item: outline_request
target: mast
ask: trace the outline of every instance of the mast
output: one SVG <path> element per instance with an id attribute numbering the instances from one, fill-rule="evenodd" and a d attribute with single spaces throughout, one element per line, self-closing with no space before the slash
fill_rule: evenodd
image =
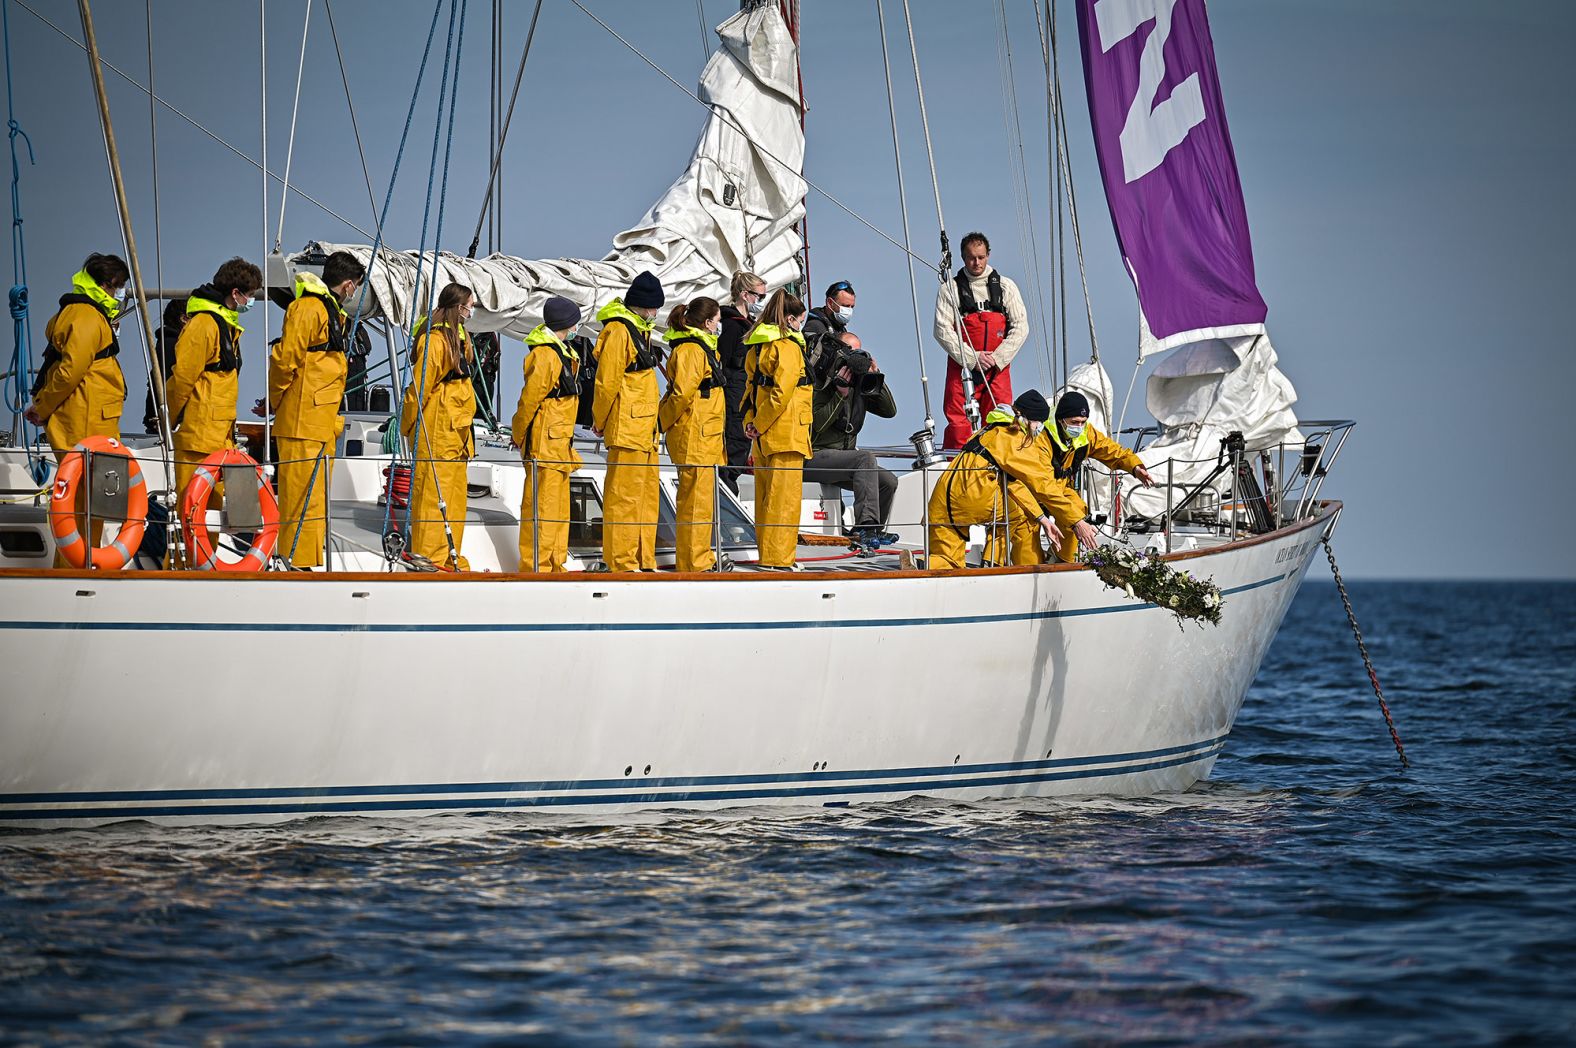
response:
<path id="1" fill-rule="evenodd" d="M 173 463 L 170 451 L 173 443 L 165 396 L 164 376 L 153 355 L 154 340 L 149 300 L 140 267 L 118 151 L 114 135 L 91 13 L 89 0 L 77 0 L 100 118 L 102 131 L 130 268 L 140 307 L 138 314 L 144 341 L 144 353 L 150 379 L 154 386 L 161 452 L 169 475 L 173 480 Z M 179 551 L 179 512 L 171 512 L 169 522 L 171 551 Z"/>
<path id="2" fill-rule="evenodd" d="M 802 136 L 805 130 L 807 105 L 804 93 L 800 23 L 800 0 L 778 0 L 779 10 L 788 28 L 790 36 L 795 45 L 796 75 L 799 99 L 799 118 Z M 810 261 L 810 242 L 808 234 L 808 197 L 806 197 L 804 214 L 797 226 L 802 245 L 802 293 L 800 297 L 808 302 L 811 296 Z M 741 0 L 741 8 L 756 6 L 748 0 Z"/>

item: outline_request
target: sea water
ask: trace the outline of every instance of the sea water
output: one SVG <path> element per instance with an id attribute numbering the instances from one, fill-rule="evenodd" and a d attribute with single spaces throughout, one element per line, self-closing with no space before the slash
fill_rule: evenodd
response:
<path id="1" fill-rule="evenodd" d="M 321 819 L 262 829 L 166 829 L 131 823 L 87 831 L 0 832 L 0 1040 L 10 1043 L 731 1044 L 891 1041 L 910 1044 L 1015 1044 L 1064 1042 L 1410 1044 L 1569 1043 L 1576 1041 L 1576 876 L 1571 792 L 1576 753 L 1576 584 L 1356 584 L 1351 591 L 1412 766 L 1401 772 L 1333 586 L 1311 581 L 1296 601 L 1209 782 L 1183 794 L 1146 798 L 944 804 L 916 801 L 841 810 L 761 810 L 585 822 L 531 814 L 410 820 Z"/>

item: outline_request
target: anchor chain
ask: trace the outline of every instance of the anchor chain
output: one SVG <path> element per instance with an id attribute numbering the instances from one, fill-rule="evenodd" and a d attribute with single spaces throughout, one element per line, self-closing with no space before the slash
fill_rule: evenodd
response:
<path id="1" fill-rule="evenodd" d="M 1410 764 L 1396 729 L 1370 656 L 1356 618 L 1352 604 L 1334 556 L 1329 537 L 1325 536 L 1322 541 L 1349 622 L 1375 694 L 1403 769 L 1409 768 Z"/>

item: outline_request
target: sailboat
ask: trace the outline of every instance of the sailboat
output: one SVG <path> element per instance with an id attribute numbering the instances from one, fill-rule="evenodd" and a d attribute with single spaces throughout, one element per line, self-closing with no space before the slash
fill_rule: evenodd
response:
<path id="1" fill-rule="evenodd" d="M 754 573 L 749 493 L 719 495 L 719 572 L 523 573 L 515 553 L 526 468 L 504 442 L 481 431 L 464 551 L 475 572 L 407 572 L 387 547 L 388 411 L 349 412 L 331 487 L 329 571 L 168 571 L 142 560 L 121 571 L 54 570 L 45 504 L 0 506 L 0 825 L 67 826 L 137 819 L 166 823 L 257 823 L 335 814 L 434 814 L 531 809 L 604 813 L 758 805 L 836 806 L 919 795 L 940 800 L 1181 791 L 1208 776 L 1306 569 L 1342 512 L 1320 490 L 1351 423 L 1298 421 L 1267 337 L 1202 0 L 1080 0 L 1086 87 L 1109 205 L 1141 306 L 1142 352 L 1177 351 L 1149 397 L 1160 425 L 1135 434 L 1159 487 L 1137 492 L 1093 472 L 1082 481 L 1109 540 L 1214 581 L 1226 599 L 1219 626 L 1180 629 L 1171 610 L 1125 597 L 1080 565 L 923 570 L 923 505 L 943 466 L 920 432 L 892 516 L 904 543 L 887 558 L 831 557 L 808 536 L 802 573 Z M 775 286 L 800 279 L 805 191 L 795 4 L 752 3 L 722 24 L 697 94 L 711 109 L 689 168 L 602 260 L 526 260 L 321 242 L 269 261 L 269 286 L 283 287 L 331 250 L 350 250 L 370 266 L 359 321 L 385 334 L 395 376 L 398 342 L 444 282 L 458 279 L 478 293 L 472 329 L 521 336 L 537 323 L 547 295 L 569 296 L 589 314 L 647 268 L 677 297 L 721 293 L 732 271 L 751 268 Z M 594 442 L 576 479 L 575 567 L 594 567 L 602 471 Z M 1096 360 L 1066 373 L 1064 386 L 1090 391 L 1098 425 L 1113 415 L 1109 378 Z M 150 491 L 170 487 L 159 447 L 131 440 Z M 35 491 L 28 454 L 8 449 L 0 488 Z M 819 501 L 810 500 L 805 531 L 815 530 Z"/>

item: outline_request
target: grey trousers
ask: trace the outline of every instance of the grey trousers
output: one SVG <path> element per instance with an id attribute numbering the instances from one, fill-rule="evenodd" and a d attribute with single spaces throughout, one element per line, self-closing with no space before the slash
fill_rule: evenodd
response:
<path id="1" fill-rule="evenodd" d="M 819 449 L 804 464 L 803 478 L 805 482 L 835 485 L 853 492 L 856 526 L 880 526 L 886 524 L 898 481 L 893 473 L 879 466 L 871 451 Z"/>

